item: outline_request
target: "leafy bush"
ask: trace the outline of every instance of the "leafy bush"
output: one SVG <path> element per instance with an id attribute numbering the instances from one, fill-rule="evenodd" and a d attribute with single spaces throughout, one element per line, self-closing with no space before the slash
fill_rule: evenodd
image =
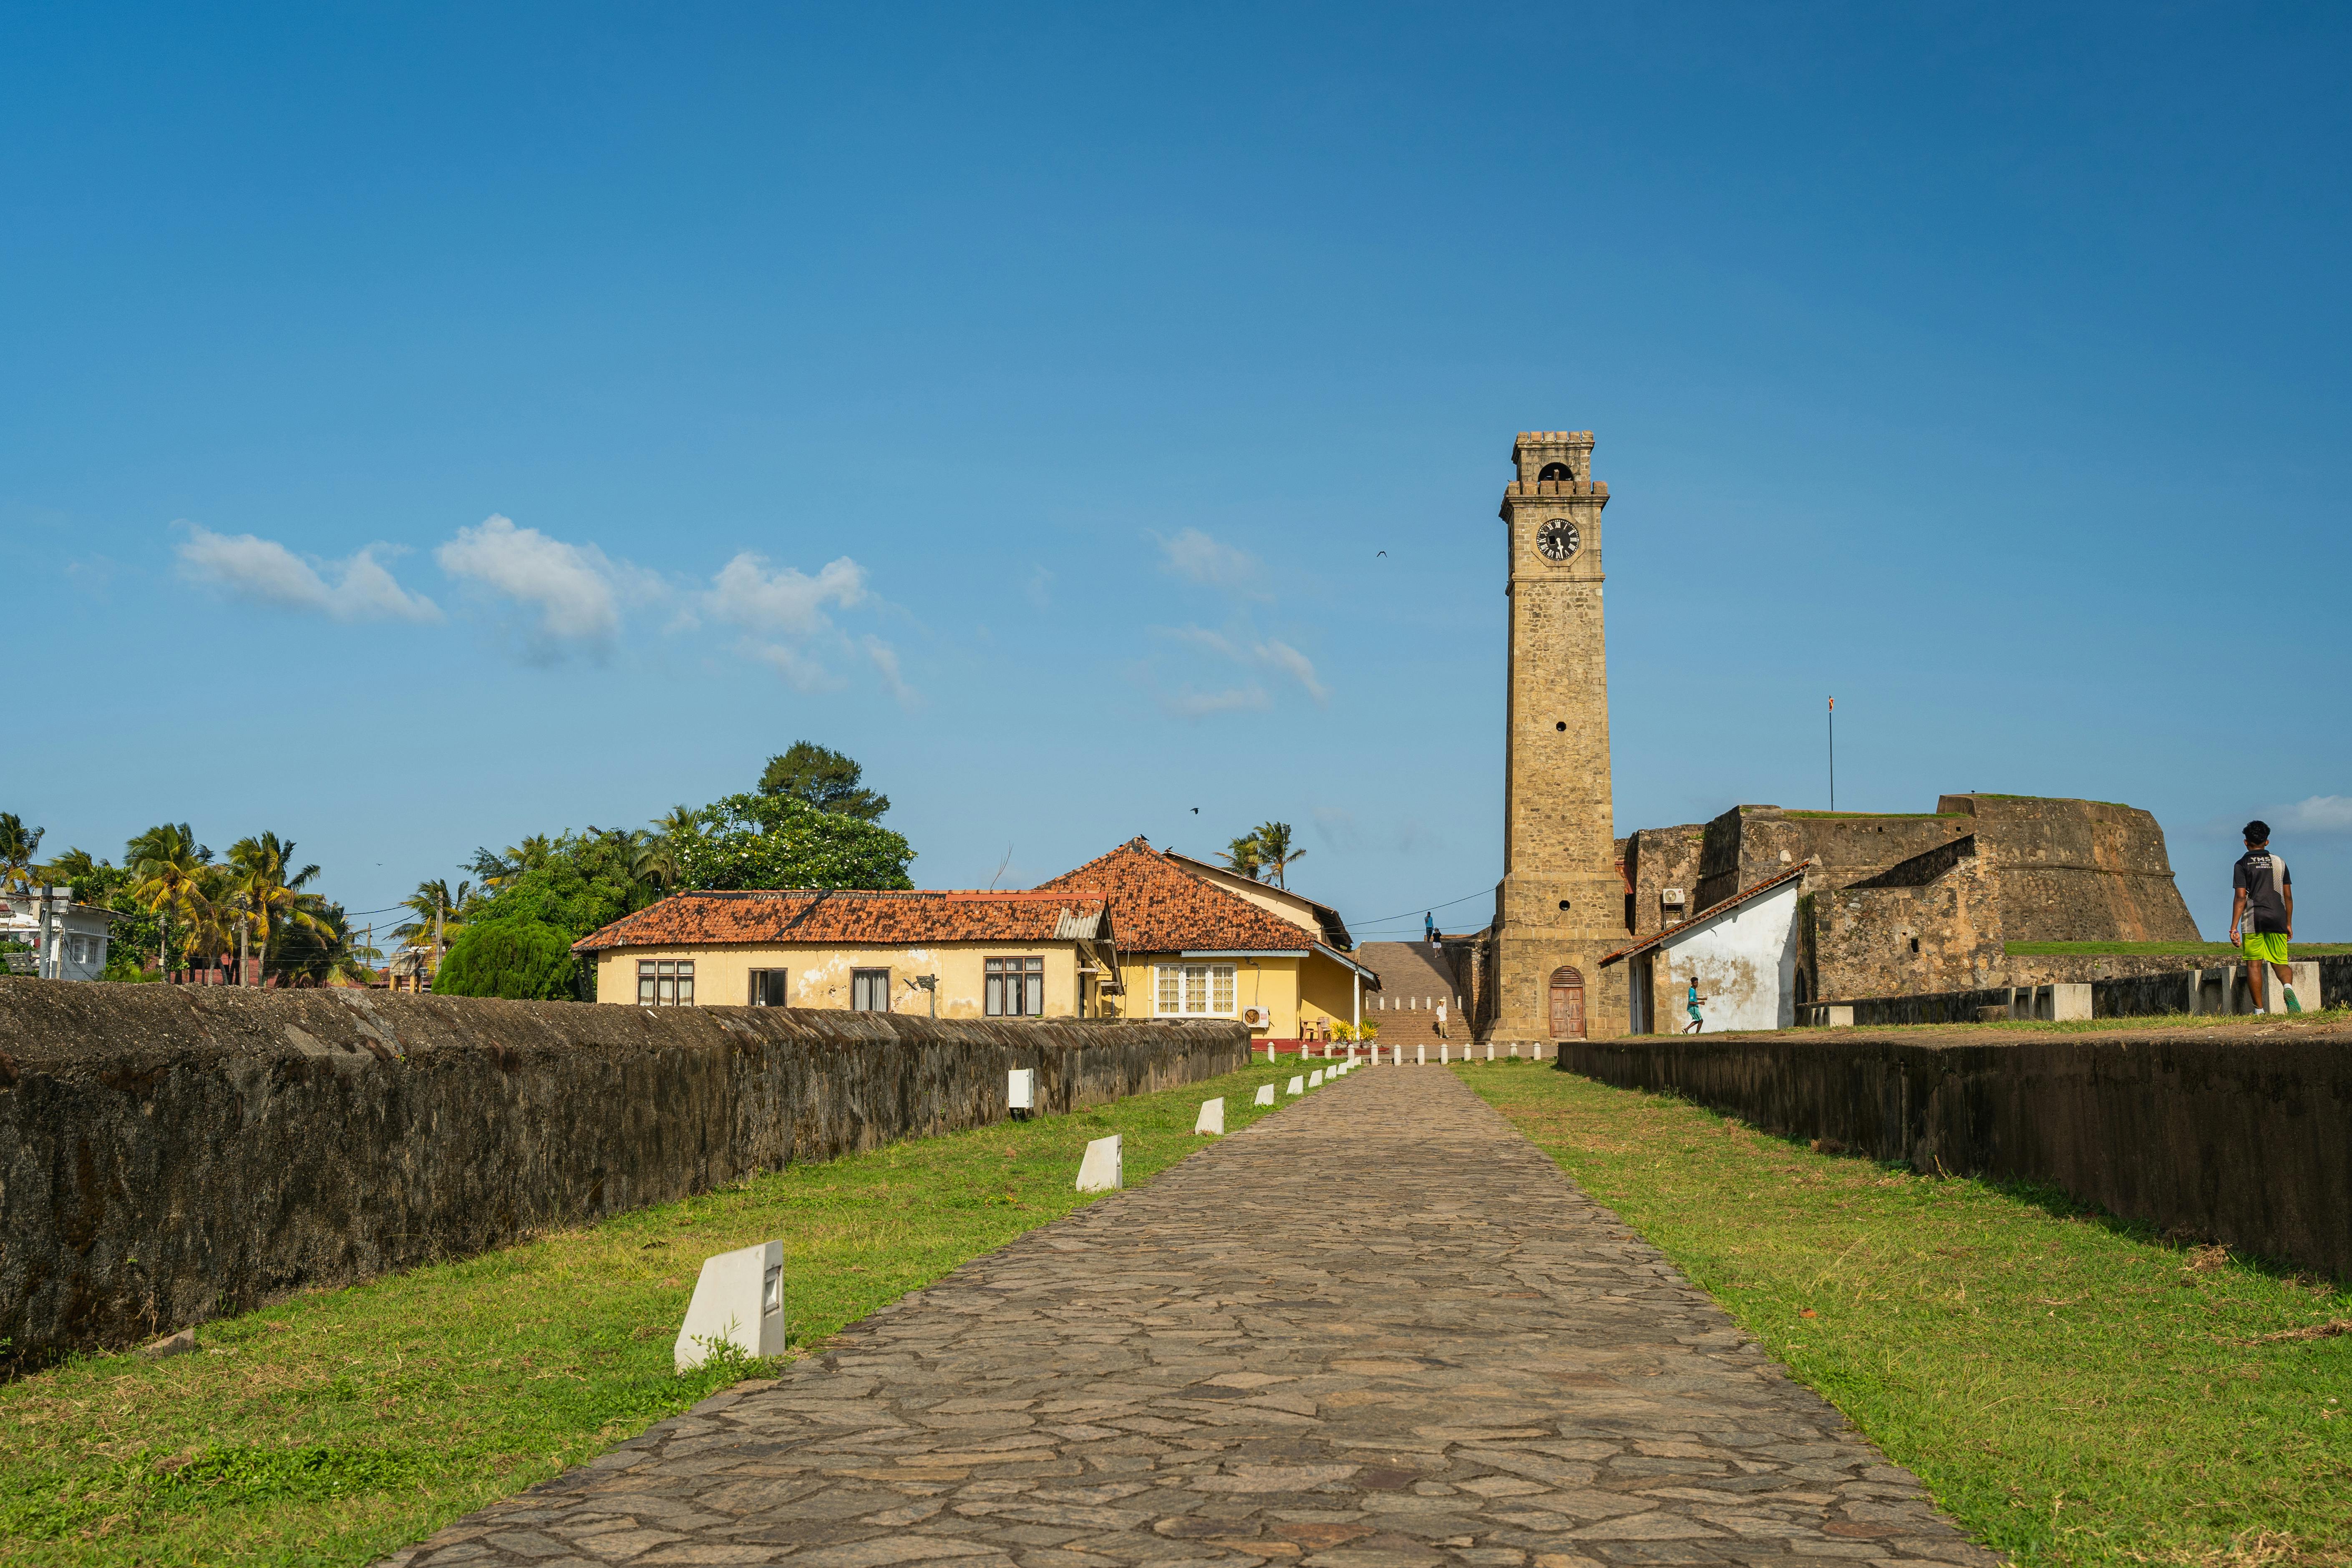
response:
<path id="1" fill-rule="evenodd" d="M 506 920 L 470 924 L 453 943 L 432 983 L 435 994 L 529 999 L 573 999 L 579 994 L 579 964 L 571 950 L 571 938 L 564 931 L 539 921 Z"/>

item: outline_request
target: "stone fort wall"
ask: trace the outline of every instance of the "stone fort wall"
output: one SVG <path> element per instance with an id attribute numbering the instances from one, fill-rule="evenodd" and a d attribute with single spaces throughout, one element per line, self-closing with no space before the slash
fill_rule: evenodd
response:
<path id="1" fill-rule="evenodd" d="M 1198 1080 L 1244 1065 L 1248 1034 L 1240 1023 L 939 1021 L 873 1013 L 718 1007 L 662 1010 L 482 999 L 0 979 L 0 1337 L 20 1359 L 113 1345 L 255 1307 L 303 1287 L 341 1285 L 720 1186 L 766 1170 L 1003 1120 L 1009 1068 L 1037 1069 L 1037 1109 L 1048 1112 Z"/>
<path id="2" fill-rule="evenodd" d="M 1844 1028 L 1565 1045 L 1558 1066 L 1621 1087 L 1681 1095 L 1785 1137 L 1833 1141 L 1856 1153 L 1929 1171 L 2048 1184 L 2126 1218 L 2216 1239 L 2257 1256 L 2352 1279 L 2352 1029 L 2298 1030 L 2284 1037 L 2153 1028 L 2130 1034 L 2124 1025 L 2112 1036 L 1966 1037 L 1941 1045 Z"/>

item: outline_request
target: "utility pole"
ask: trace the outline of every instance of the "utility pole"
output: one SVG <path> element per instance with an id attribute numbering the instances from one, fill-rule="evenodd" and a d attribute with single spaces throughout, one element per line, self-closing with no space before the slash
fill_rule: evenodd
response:
<path id="1" fill-rule="evenodd" d="M 434 938 L 434 973 L 437 977 L 438 963 L 442 961 L 444 945 L 443 941 L 445 910 L 443 895 L 436 891 Z"/>
<path id="2" fill-rule="evenodd" d="M 1828 700 L 1828 747 L 1830 810 L 1835 812 L 1834 772 L 1834 699 L 1832 695 Z"/>
<path id="3" fill-rule="evenodd" d="M 238 924 L 238 971 L 240 986 L 248 986 L 252 984 L 248 939 L 249 930 L 249 915 L 240 913 Z"/>

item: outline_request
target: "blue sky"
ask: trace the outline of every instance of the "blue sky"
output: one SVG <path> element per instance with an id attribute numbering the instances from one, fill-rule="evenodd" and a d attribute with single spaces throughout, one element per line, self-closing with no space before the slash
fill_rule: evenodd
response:
<path id="1" fill-rule="evenodd" d="M 2304 889 L 2299 936 L 2352 938 L 2352 742 L 2343 724 L 2346 405 L 2347 12 L 2303 8 L 1348 6 L 16 9 L 0 73 L 0 513 L 15 631 L 0 805 L 99 853 L 156 820 L 187 820 L 214 846 L 272 826 L 325 865 L 328 891 L 362 910 L 530 831 L 625 824 L 750 784 L 766 755 L 806 736 L 863 760 L 932 887 L 1037 881 L 1136 834 L 1201 853 L 1267 816 L 1293 822 L 1307 852 L 1294 879 L 1374 935 L 1433 904 L 1470 930 L 1499 870 L 1504 599 L 1499 495 L 1517 429 L 1592 428 L 1604 479 L 1618 829 L 1705 818 L 1738 801 L 1823 805 L 1822 700 L 1838 696 L 1840 806 L 1916 811 L 1964 788 L 2125 800 L 2158 813 L 2194 913 L 2218 937 L 2237 823 L 2267 814 Z"/>

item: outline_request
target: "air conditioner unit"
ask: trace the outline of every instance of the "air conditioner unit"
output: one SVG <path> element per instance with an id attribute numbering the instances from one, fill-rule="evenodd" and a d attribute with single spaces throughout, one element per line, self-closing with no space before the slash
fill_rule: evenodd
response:
<path id="1" fill-rule="evenodd" d="M 1668 887 L 1662 889 L 1661 896 L 1662 903 L 1666 906 L 1678 908 L 1684 905 L 1685 901 L 1684 889 L 1677 887 Z"/>
<path id="2" fill-rule="evenodd" d="M 1253 1030 L 1271 1027 L 1271 1010 L 1261 1006 L 1246 1006 L 1242 1011 L 1242 1019 Z"/>

